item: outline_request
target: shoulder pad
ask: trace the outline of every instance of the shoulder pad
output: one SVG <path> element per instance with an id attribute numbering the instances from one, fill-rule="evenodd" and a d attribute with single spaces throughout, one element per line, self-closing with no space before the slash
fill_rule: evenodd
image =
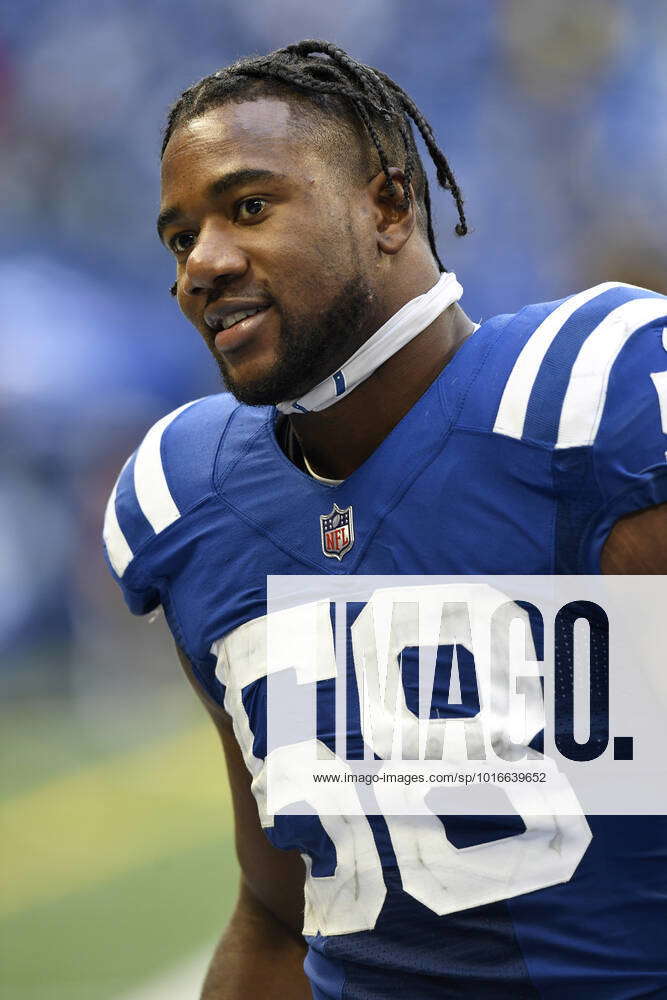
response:
<path id="1" fill-rule="evenodd" d="M 542 317 L 539 313 L 540 307 L 530 307 L 518 314 L 505 331 L 511 347 L 512 331 L 532 310 L 539 319 L 520 344 L 507 375 L 493 419 L 492 429 L 496 433 L 561 449 L 588 446 L 595 442 L 607 396 L 610 376 L 620 354 L 633 335 L 646 328 L 661 327 L 667 322 L 667 297 L 651 291 L 626 284 L 612 282 L 599 285 L 557 303 Z"/>
<path id="2" fill-rule="evenodd" d="M 104 521 L 103 537 L 109 562 L 116 576 L 121 578 L 138 552 L 154 538 L 204 500 L 211 493 L 215 458 L 219 444 L 230 417 L 238 404 L 226 393 L 186 403 L 160 419 L 151 427 L 138 449 L 124 466 L 109 498 Z"/>

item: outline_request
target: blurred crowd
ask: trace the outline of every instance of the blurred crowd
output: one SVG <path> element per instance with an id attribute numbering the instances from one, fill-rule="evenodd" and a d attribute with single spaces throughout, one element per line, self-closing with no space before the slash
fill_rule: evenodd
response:
<path id="1" fill-rule="evenodd" d="M 472 234 L 462 241 L 453 235 L 455 212 L 446 192 L 434 197 L 441 256 L 467 288 L 463 304 L 475 321 L 531 302 L 556 298 L 610 277 L 667 291 L 667 254 L 664 219 L 667 202 L 667 7 L 649 0 L 479 0 L 475 4 L 448 0 L 340 0 L 335 4 L 311 1 L 147 0 L 140 5 L 128 0 L 13 0 L 0 12 L 0 118 L 2 186 L 0 264 L 0 639 L 2 688 L 15 695 L 48 690 L 63 691 L 122 662 L 120 673 L 137 671 L 137 648 L 122 644 L 130 629 L 103 569 L 99 541 L 104 503 L 118 469 L 152 421 L 184 401 L 219 389 L 215 368 L 168 294 L 173 265 L 155 237 L 160 133 L 167 108 L 192 81 L 241 55 L 267 50 L 303 37 L 328 37 L 393 76 L 413 97 L 431 122 L 463 189 Z"/>

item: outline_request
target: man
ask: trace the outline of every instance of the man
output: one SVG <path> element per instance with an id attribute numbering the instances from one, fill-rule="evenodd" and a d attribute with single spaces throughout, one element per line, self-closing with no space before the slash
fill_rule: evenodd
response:
<path id="1" fill-rule="evenodd" d="M 414 121 L 459 212 L 458 235 L 467 232 L 460 191 L 424 117 L 394 82 L 326 42 L 302 42 L 269 55 L 240 61 L 190 88 L 171 111 L 163 147 L 160 237 L 176 258 L 178 306 L 206 340 L 230 393 L 187 404 L 157 423 L 121 473 L 107 508 L 105 539 L 110 565 L 132 611 L 142 614 L 162 603 L 185 669 L 221 732 L 236 811 L 237 845 L 243 875 L 238 906 L 210 967 L 203 994 L 206 1000 L 229 998 L 387 998 L 622 998 L 667 995 L 663 933 L 665 893 L 659 886 L 665 824 L 591 819 L 592 842 L 581 846 L 577 872 L 549 871 L 528 886 L 520 873 L 502 896 L 479 878 L 452 905 L 411 891 L 398 846 L 382 816 L 371 816 L 333 836 L 315 813 L 299 817 L 267 814 L 264 781 L 267 666 L 262 644 L 268 574 L 667 573 L 667 406 L 665 391 L 667 300 L 653 292 L 613 283 L 474 326 L 458 305 L 461 287 L 439 262 L 431 223 L 429 190 L 408 123 Z M 482 833 L 457 839 L 444 818 L 439 844 L 462 859 L 486 839 Z M 518 829 L 485 835 L 498 853 Z M 304 879 L 308 952 L 303 973 Z M 348 739 L 363 742 L 353 716 Z"/>

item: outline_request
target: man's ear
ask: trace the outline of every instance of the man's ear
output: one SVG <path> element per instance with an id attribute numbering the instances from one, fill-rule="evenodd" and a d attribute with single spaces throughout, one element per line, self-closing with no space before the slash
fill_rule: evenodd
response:
<path id="1" fill-rule="evenodd" d="M 409 186 L 409 198 L 405 201 L 404 174 L 399 168 L 389 167 L 389 173 L 392 182 L 391 189 L 383 170 L 368 182 L 368 194 L 372 198 L 376 225 L 377 244 L 380 251 L 389 255 L 395 254 L 404 246 L 414 229 L 416 218 L 413 187 Z"/>

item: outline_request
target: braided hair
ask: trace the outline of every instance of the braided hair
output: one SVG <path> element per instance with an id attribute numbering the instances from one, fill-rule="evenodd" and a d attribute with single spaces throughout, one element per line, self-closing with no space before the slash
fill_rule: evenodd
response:
<path id="1" fill-rule="evenodd" d="M 428 181 L 415 142 L 410 120 L 416 125 L 434 164 L 439 185 L 451 193 L 458 211 L 457 235 L 464 236 L 468 231 L 461 192 L 446 157 L 437 145 L 430 125 L 411 98 L 389 76 L 352 58 L 343 50 L 330 42 L 319 40 L 304 40 L 264 55 L 244 58 L 204 78 L 186 90 L 170 110 L 163 138 L 162 156 L 176 127 L 228 101 L 239 101 L 263 96 L 304 97 L 326 121 L 332 117 L 364 131 L 375 149 L 391 195 L 396 193 L 388 155 L 404 157 L 403 209 L 409 202 L 409 190 L 412 183 L 432 253 L 441 271 L 445 270 L 438 255 L 433 227 Z"/>

